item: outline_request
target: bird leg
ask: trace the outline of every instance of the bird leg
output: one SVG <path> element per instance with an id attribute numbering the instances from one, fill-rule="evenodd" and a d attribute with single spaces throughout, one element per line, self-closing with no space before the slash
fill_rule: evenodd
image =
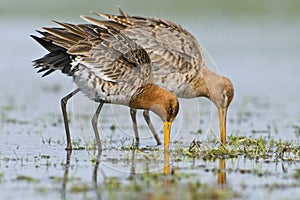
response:
<path id="1" fill-rule="evenodd" d="M 139 145 L 139 141 L 140 143 L 139 137 L 137 125 L 136 116 L 136 109 L 132 108 L 130 108 L 130 114 L 132 119 L 134 132 L 136 141 L 136 147 L 140 146 Z"/>
<path id="2" fill-rule="evenodd" d="M 151 121 L 149 113 L 149 110 L 144 110 L 143 114 L 144 118 L 148 125 L 148 126 L 150 129 L 157 143 L 157 145 L 161 145 L 162 144 L 158 135 Z"/>
<path id="3" fill-rule="evenodd" d="M 100 138 L 97 126 L 98 117 L 102 108 L 102 107 L 104 103 L 103 101 L 100 101 L 100 103 L 92 119 L 92 125 L 95 135 L 96 141 L 98 148 L 98 152 L 101 152 L 102 151 L 102 147 Z"/>
<path id="4" fill-rule="evenodd" d="M 81 90 L 77 88 L 77 89 L 67 95 L 61 99 L 61 105 L 62 111 L 64 122 L 66 135 L 67 141 L 67 145 L 66 150 L 72 150 L 72 147 L 70 134 L 68 121 L 68 117 L 66 109 L 66 107 L 68 100 L 80 91 Z"/>

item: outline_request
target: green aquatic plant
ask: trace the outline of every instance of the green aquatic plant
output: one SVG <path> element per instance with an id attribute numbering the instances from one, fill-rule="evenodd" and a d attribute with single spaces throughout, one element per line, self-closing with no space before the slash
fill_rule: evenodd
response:
<path id="1" fill-rule="evenodd" d="M 85 147 L 81 145 L 81 140 L 75 141 L 74 139 L 72 142 L 72 146 L 73 148 L 71 149 L 76 150 L 81 150 L 85 149 Z"/>
<path id="2" fill-rule="evenodd" d="M 242 156 L 248 159 L 254 160 L 258 160 L 260 159 L 265 160 L 269 160 L 280 161 L 278 160 L 287 161 L 293 161 L 300 160 L 300 148 L 299 144 L 294 141 L 282 141 L 280 138 L 277 142 L 273 139 L 268 140 L 261 136 L 256 138 L 248 137 L 240 137 L 231 135 L 229 137 L 227 146 L 210 147 L 201 143 L 201 142 L 193 140 L 188 148 L 183 148 L 182 151 L 185 156 L 195 157 L 199 157 L 205 160 L 210 160 L 232 158 Z"/>

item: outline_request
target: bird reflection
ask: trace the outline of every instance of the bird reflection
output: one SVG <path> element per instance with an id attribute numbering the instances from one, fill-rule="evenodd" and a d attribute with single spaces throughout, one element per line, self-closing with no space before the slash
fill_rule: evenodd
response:
<path id="1" fill-rule="evenodd" d="M 226 186 L 226 164 L 225 159 L 220 159 L 219 161 L 219 165 L 218 180 L 217 178 L 218 184 L 219 186 L 224 187 Z"/>
<path id="2" fill-rule="evenodd" d="M 101 199 L 101 194 L 99 190 L 98 189 L 98 184 L 97 180 L 98 176 L 98 169 L 100 164 L 100 160 L 102 153 L 102 151 L 98 151 L 97 157 L 96 157 L 94 169 L 93 174 L 92 180 L 93 179 L 94 188 L 96 192 L 97 199 Z"/>
<path id="3" fill-rule="evenodd" d="M 66 200 L 67 192 L 66 190 L 69 179 L 69 174 L 70 162 L 72 151 L 67 151 L 65 166 L 63 178 L 62 183 L 61 198 L 62 200 Z M 97 194 L 97 199 L 101 199 L 101 195 L 98 189 L 98 185 L 97 181 L 98 175 L 98 169 L 100 165 L 100 160 L 102 152 L 100 151 L 99 150 L 96 156 L 95 163 L 92 176 L 93 184 L 94 188 Z M 105 176 L 102 171 L 101 171 L 103 176 Z"/>
<path id="4" fill-rule="evenodd" d="M 97 199 L 101 199 L 101 193 L 99 189 L 99 185 L 98 180 L 98 172 L 100 171 L 104 178 L 105 179 L 106 177 L 100 166 L 100 160 L 102 153 L 103 152 L 99 151 L 96 156 L 92 173 L 92 186 L 96 194 L 97 198 Z M 64 167 L 64 171 L 61 190 L 61 198 L 62 200 L 66 200 L 67 198 L 67 188 L 69 180 L 69 172 L 71 164 L 71 157 L 72 151 L 65 151 L 67 152 L 66 157 L 66 159 Z M 128 178 L 130 180 L 134 179 L 136 174 L 138 173 L 136 172 L 137 166 L 137 153 L 141 152 L 138 150 L 132 150 L 131 154 L 130 165 L 130 174 Z M 170 158 L 169 160 L 170 152 L 168 151 L 164 151 L 164 158 L 162 174 L 167 175 L 171 174 L 170 165 Z M 150 162 L 147 162 L 146 164 L 144 173 L 150 173 L 150 165 L 149 167 Z M 164 183 L 164 184 L 169 185 L 172 181 L 167 177 L 163 179 Z"/>
<path id="5" fill-rule="evenodd" d="M 131 161 L 131 166 L 130 172 L 129 179 L 134 179 L 134 177 L 136 174 L 136 167 L 137 163 L 136 159 L 137 153 L 138 152 L 142 153 L 138 150 L 132 150 Z M 169 155 L 169 151 L 164 151 L 164 161 L 163 170 L 163 174 L 166 175 L 170 174 L 170 166 Z M 144 173 L 149 173 L 149 163 L 146 163 L 145 169 Z"/>
<path id="6" fill-rule="evenodd" d="M 67 151 L 66 161 L 65 165 L 65 169 L 63 177 L 63 181 L 61 195 L 61 199 L 64 200 L 66 199 L 66 188 L 68 180 L 69 169 L 70 165 L 70 159 L 72 151 Z"/>
<path id="7" fill-rule="evenodd" d="M 131 166 L 129 178 L 130 180 L 134 179 L 135 173 L 136 175 L 136 169 L 135 171 L 136 167 L 136 154 L 137 150 L 135 148 L 133 151 L 132 149 L 131 162 Z"/>

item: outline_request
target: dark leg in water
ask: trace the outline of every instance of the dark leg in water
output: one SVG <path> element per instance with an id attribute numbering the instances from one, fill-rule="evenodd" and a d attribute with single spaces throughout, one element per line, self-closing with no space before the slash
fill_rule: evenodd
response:
<path id="1" fill-rule="evenodd" d="M 66 135 L 67 141 L 67 145 L 66 150 L 72 150 L 72 146 L 71 141 L 70 132 L 69 128 L 68 119 L 66 108 L 66 107 L 68 100 L 80 91 L 80 89 L 77 89 L 75 90 L 66 96 L 61 99 L 61 105 L 63 116 L 65 128 Z"/>
<path id="2" fill-rule="evenodd" d="M 132 119 L 134 132 L 136 141 L 136 146 L 138 147 L 139 145 L 139 141 L 140 143 L 139 137 L 137 125 L 136 116 L 136 109 L 132 108 L 130 108 L 130 114 Z"/>
<path id="3" fill-rule="evenodd" d="M 99 115 L 101 110 L 104 103 L 105 102 L 101 101 L 92 119 L 92 126 L 95 134 L 96 142 L 98 147 L 98 151 L 100 152 L 102 151 L 102 147 L 100 138 L 97 126 L 98 118 Z"/>

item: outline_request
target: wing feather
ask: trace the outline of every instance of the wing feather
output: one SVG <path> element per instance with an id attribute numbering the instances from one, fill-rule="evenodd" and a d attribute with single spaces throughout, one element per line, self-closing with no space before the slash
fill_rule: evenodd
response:
<path id="1" fill-rule="evenodd" d="M 145 50 L 140 47 L 132 40 L 114 28 L 110 27 L 104 28 L 98 25 L 86 24 L 74 25 L 60 22 L 56 22 L 64 28 L 43 28 L 46 32 L 42 32 L 44 36 L 44 41 L 50 41 L 59 46 L 65 48 L 67 53 L 75 57 L 72 67 L 75 63 L 82 67 L 86 67 L 95 75 L 104 80 L 113 82 L 126 81 L 131 77 L 145 79 L 149 79 L 151 76 L 151 69 L 149 57 Z"/>
<path id="2" fill-rule="evenodd" d="M 153 71 L 167 71 L 172 72 L 176 71 L 182 73 L 188 72 L 193 65 L 198 71 L 205 61 L 204 60 L 202 50 L 196 39 L 187 31 L 179 25 L 178 25 L 166 20 L 155 18 L 150 18 L 134 16 L 130 16 L 123 10 L 119 8 L 120 16 L 107 14 L 99 12 L 93 12 L 93 13 L 106 19 L 107 20 L 101 20 L 90 18 L 87 20 L 91 23 L 96 24 L 100 24 L 103 26 L 111 26 L 133 39 L 147 51 L 153 64 Z"/>

